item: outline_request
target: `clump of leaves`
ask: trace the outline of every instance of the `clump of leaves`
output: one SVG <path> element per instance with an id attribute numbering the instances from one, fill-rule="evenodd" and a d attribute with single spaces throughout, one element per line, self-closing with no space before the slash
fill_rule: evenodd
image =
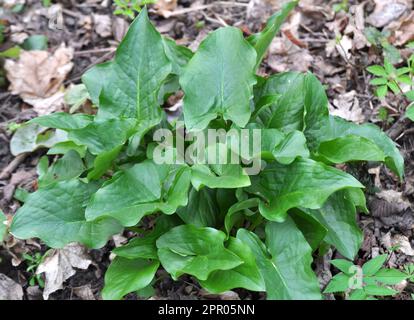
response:
<path id="1" fill-rule="evenodd" d="M 105 274 L 104 299 L 119 299 L 128 293 L 147 288 L 153 281 L 157 270 L 162 266 L 175 281 L 184 274 L 191 275 L 209 292 L 218 293 L 237 288 L 267 292 L 267 299 L 321 299 L 321 294 L 317 278 L 312 269 L 312 254 L 320 247 L 334 246 L 346 258 L 353 259 L 361 245 L 363 235 L 356 222 L 356 211 L 366 211 L 363 185 L 351 175 L 336 168 L 335 164 L 362 161 L 384 162 L 399 178 L 403 177 L 403 159 L 393 142 L 377 127 L 371 124 L 359 125 L 329 115 L 327 98 L 324 88 L 314 75 L 288 72 L 260 78 L 256 72 L 271 42 L 283 21 L 296 5 L 296 1 L 287 4 L 269 20 L 264 30 L 245 39 L 241 31 L 234 27 L 221 28 L 209 34 L 195 53 L 160 35 L 150 22 L 145 8 L 132 24 L 113 61 L 96 66 L 82 77 L 92 102 L 99 108 L 96 115 L 57 113 L 32 120 L 31 124 L 66 132 L 66 140 L 52 147 L 54 154 L 63 154 L 62 158 L 50 165 L 42 159 L 39 189 L 28 197 L 12 221 L 11 232 L 18 238 L 38 237 L 51 247 L 57 248 L 71 242 L 80 242 L 92 248 L 103 247 L 110 237 L 126 228 L 137 233 L 127 244 L 112 250 L 116 257 Z M 152 157 L 153 133 L 160 128 L 179 133 L 180 129 L 175 121 L 169 121 L 162 107 L 165 97 L 180 90 L 184 92 L 182 119 L 188 132 L 212 129 L 261 129 L 261 150 L 252 156 L 262 161 L 263 169 L 256 175 L 246 175 L 246 164 L 193 164 L 189 163 L 157 164 Z M 144 226 L 143 217 L 151 218 L 152 229 Z M 186 141 L 188 147 L 197 142 Z"/>
<path id="2" fill-rule="evenodd" d="M 405 93 L 401 87 L 401 84 L 413 85 L 412 72 L 410 67 L 414 60 L 414 55 L 409 59 L 413 59 L 413 61 L 409 61 L 407 67 L 395 68 L 388 60 L 384 59 L 384 66 L 378 65 L 368 66 L 367 71 L 376 76 L 375 78 L 370 81 L 370 84 L 378 87 L 376 91 L 377 96 L 381 98 L 385 97 L 390 89 L 395 95 L 402 94 L 407 96 L 407 98 L 412 97 L 414 92 L 412 90 Z"/>
<path id="3" fill-rule="evenodd" d="M 123 15 L 131 19 L 135 18 L 136 13 L 139 13 L 145 5 L 152 4 L 156 3 L 156 0 L 115 0 L 113 1 L 116 7 L 114 14 L 119 15 Z"/>
<path id="4" fill-rule="evenodd" d="M 22 256 L 27 265 L 26 271 L 31 274 L 30 278 L 29 279 L 29 284 L 30 286 L 34 286 L 38 284 L 40 288 L 44 288 L 45 283 L 41 275 L 36 273 L 37 267 L 42 263 L 43 259 L 44 258 L 40 252 L 36 252 L 35 254 L 31 255 L 25 253 L 24 252 Z"/>
<path id="5" fill-rule="evenodd" d="M 332 260 L 331 263 L 342 272 L 339 273 L 333 277 L 324 292 L 327 293 L 336 293 L 345 292 L 349 300 L 376 300 L 375 296 L 391 296 L 396 294 L 399 292 L 389 286 L 398 284 L 410 277 L 409 271 L 407 268 L 407 272 L 402 272 L 396 269 L 392 269 L 382 268 L 388 257 L 385 253 L 384 255 L 380 255 L 368 261 L 361 267 L 354 265 L 351 261 L 340 259 Z"/>

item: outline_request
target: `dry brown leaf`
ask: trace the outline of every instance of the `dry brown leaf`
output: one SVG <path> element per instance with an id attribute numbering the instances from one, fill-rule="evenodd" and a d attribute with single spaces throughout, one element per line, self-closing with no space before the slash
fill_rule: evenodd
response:
<path id="1" fill-rule="evenodd" d="M 413 0 L 375 0 L 375 9 L 371 15 L 367 18 L 367 22 L 375 27 L 379 28 L 387 25 L 396 20 L 403 15 L 406 10 L 409 9 L 409 2 Z"/>
<path id="2" fill-rule="evenodd" d="M 177 8 L 177 0 L 158 0 L 155 4 L 154 6 L 157 10 L 157 14 L 161 15 L 165 18 L 168 18 L 171 13 Z"/>
<path id="3" fill-rule="evenodd" d="M 53 249 L 47 256 L 37 269 L 36 273 L 38 274 L 45 273 L 45 286 L 43 294 L 44 299 L 47 300 L 50 294 L 58 290 L 63 288 L 63 282 L 75 274 L 76 270 L 73 268 L 83 269 L 87 269 L 92 262 L 87 254 L 86 249 L 82 246 L 75 243 L 66 245 L 63 249 Z"/>
<path id="4" fill-rule="evenodd" d="M 93 14 L 92 16 L 94 24 L 94 29 L 95 33 L 104 38 L 108 37 L 112 35 L 112 21 L 109 15 L 107 15 Z"/>
<path id="5" fill-rule="evenodd" d="M 0 300 L 22 300 L 23 298 L 23 290 L 20 284 L 17 283 L 5 275 L 4 274 L 0 274 Z"/>
<path id="6" fill-rule="evenodd" d="M 11 84 L 9 89 L 13 95 L 19 95 L 24 101 L 33 106 L 35 111 L 40 115 L 48 114 L 57 110 L 63 103 L 63 91 L 59 91 L 67 75 L 71 70 L 73 66 L 71 60 L 73 56 L 73 49 L 61 45 L 52 55 L 46 51 L 23 51 L 18 61 L 7 60 L 5 64 L 5 69 L 7 72 L 7 76 Z"/>
<path id="7" fill-rule="evenodd" d="M 343 94 L 340 94 L 337 98 L 333 100 L 333 106 L 329 105 L 331 114 L 344 118 L 344 119 L 358 123 L 364 122 L 365 118 L 363 114 L 362 109 L 360 106 L 358 98 L 356 96 L 356 90 L 351 91 Z"/>
<path id="8" fill-rule="evenodd" d="M 391 244 L 393 247 L 397 246 L 397 251 L 398 251 L 408 256 L 414 256 L 414 249 L 411 247 L 410 242 L 407 236 L 397 234 L 391 238 Z"/>
<path id="9" fill-rule="evenodd" d="M 91 289 L 91 288 L 90 284 L 79 287 L 73 288 L 73 290 L 74 294 L 83 300 L 96 300 L 96 299 Z"/>
<path id="10" fill-rule="evenodd" d="M 387 29 L 394 32 L 395 41 L 392 43 L 397 46 L 401 46 L 409 42 L 414 40 L 414 11 L 411 11 L 411 12 L 408 16 L 404 17 L 397 22 L 390 24 L 388 28 Z"/>

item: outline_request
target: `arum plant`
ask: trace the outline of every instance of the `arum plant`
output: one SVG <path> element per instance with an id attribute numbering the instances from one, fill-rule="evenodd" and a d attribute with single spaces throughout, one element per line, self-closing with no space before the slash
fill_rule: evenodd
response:
<path id="1" fill-rule="evenodd" d="M 266 293 L 268 299 L 322 299 L 317 278 L 312 268 L 313 255 L 321 245 L 335 247 L 344 257 L 353 260 L 361 244 L 363 235 L 356 222 L 356 212 L 366 211 L 364 186 L 351 175 L 337 168 L 335 164 L 369 161 L 383 162 L 401 179 L 403 175 L 403 159 L 393 142 L 377 127 L 371 124 L 359 125 L 329 115 L 327 97 L 323 86 L 312 73 L 287 72 L 260 78 L 256 73 L 268 47 L 283 21 L 296 5 L 296 1 L 287 4 L 269 20 L 263 31 L 246 38 L 236 27 L 225 27 L 211 32 L 194 52 L 159 34 L 149 20 L 146 9 L 142 10 L 117 50 L 114 60 L 97 66 L 86 73 L 82 79 L 92 101 L 99 108 L 96 115 L 57 113 L 30 120 L 37 125 L 66 132 L 68 138 L 51 147 L 52 153 L 63 156 L 49 167 L 47 159 L 42 160 L 38 190 L 30 195 L 11 223 L 11 232 L 18 238 L 40 237 L 49 247 L 60 248 L 71 242 L 79 242 L 91 248 L 101 248 L 114 235 L 128 229 L 137 233 L 127 244 L 113 250 L 115 257 L 105 275 L 105 285 L 102 294 L 105 299 L 120 299 L 128 293 L 146 288 L 153 283 L 158 269 L 163 267 L 175 281 L 183 275 L 189 275 L 209 292 L 218 293 L 237 288 Z M 160 163 L 155 155 L 160 137 L 171 142 L 160 154 L 164 155 L 171 151 L 175 158 L 180 157 L 180 143 L 191 149 L 198 142 L 185 139 L 182 143 L 177 137 L 194 133 L 205 133 L 212 129 L 247 133 L 249 137 L 259 132 L 260 148 L 247 156 L 239 163 L 200 163 L 188 161 Z M 168 120 L 163 108 L 165 98 L 181 90 L 185 93 L 180 119 Z M 205 150 L 218 147 L 232 153 L 234 144 L 205 145 Z M 255 161 L 260 164 L 258 171 L 248 176 L 249 163 Z M 184 121 L 185 131 L 177 124 Z M 153 227 L 146 227 L 149 218 Z"/>

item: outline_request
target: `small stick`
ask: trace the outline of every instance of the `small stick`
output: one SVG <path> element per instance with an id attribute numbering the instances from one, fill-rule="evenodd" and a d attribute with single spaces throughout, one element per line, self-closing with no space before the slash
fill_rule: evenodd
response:
<path id="1" fill-rule="evenodd" d="M 172 12 L 165 12 L 164 14 L 165 18 L 168 18 L 174 16 L 182 15 L 191 12 L 209 9 L 218 5 L 221 6 L 226 6 L 231 7 L 233 6 L 248 7 L 248 4 L 243 3 L 231 2 L 218 1 L 213 4 L 203 5 L 198 6 L 190 8 L 185 8 L 180 10 L 176 10 Z"/>
<path id="2" fill-rule="evenodd" d="M 109 48 L 92 49 L 90 50 L 76 51 L 75 50 L 74 55 L 88 55 L 98 53 L 114 52 L 117 49 L 112 47 L 111 47 Z"/>
<path id="3" fill-rule="evenodd" d="M 17 156 L 4 168 L 0 174 L 0 180 L 3 180 L 8 179 L 13 172 L 26 158 L 28 154 L 29 153 L 22 153 Z"/>

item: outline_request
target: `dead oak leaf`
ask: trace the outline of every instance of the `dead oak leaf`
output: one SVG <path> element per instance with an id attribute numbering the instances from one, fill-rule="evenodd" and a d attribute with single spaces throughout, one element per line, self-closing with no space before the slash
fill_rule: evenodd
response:
<path id="1" fill-rule="evenodd" d="M 66 77 L 73 67 L 73 63 L 71 61 L 73 57 L 73 49 L 61 46 L 52 54 L 46 51 L 23 51 L 18 61 L 7 60 L 4 66 L 10 83 L 10 90 L 12 94 L 18 95 L 27 103 L 33 106 L 35 111 L 40 115 L 48 114 L 57 110 L 63 103 L 63 92 L 59 91 Z"/>
<path id="2" fill-rule="evenodd" d="M 76 243 L 66 245 L 63 249 L 56 249 L 52 250 L 38 267 L 36 273 L 38 274 L 45 273 L 45 286 L 43 294 L 44 299 L 47 300 L 50 294 L 58 290 L 63 288 L 63 283 L 77 272 L 74 268 L 83 269 L 87 269 L 92 262 L 87 253 L 84 247 Z"/>
<path id="3" fill-rule="evenodd" d="M 375 27 L 380 28 L 385 26 L 398 19 L 409 7 L 409 2 L 412 0 L 375 0 L 375 8 L 372 14 L 367 18 L 367 22 Z"/>
<path id="4" fill-rule="evenodd" d="M 363 114 L 362 109 L 360 106 L 358 98 L 356 96 L 356 90 L 351 91 L 343 94 L 340 94 L 337 98 L 333 100 L 333 106 L 331 105 L 329 106 L 330 112 L 333 115 L 338 116 L 347 120 L 355 122 L 360 123 L 364 122 L 365 118 Z"/>

